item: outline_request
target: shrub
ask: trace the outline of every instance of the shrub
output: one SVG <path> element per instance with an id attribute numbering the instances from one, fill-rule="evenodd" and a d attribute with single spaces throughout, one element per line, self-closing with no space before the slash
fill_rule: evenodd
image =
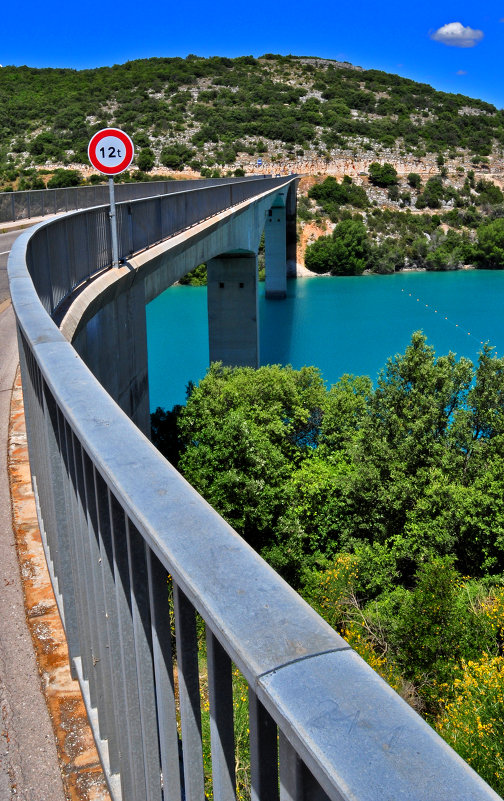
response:
<path id="1" fill-rule="evenodd" d="M 456 664 L 465 659 L 475 658 L 485 649 L 495 647 L 494 634 L 485 617 L 473 602 L 461 577 L 453 566 L 451 558 L 437 557 L 419 568 L 415 576 L 416 582 L 414 589 L 406 594 L 394 620 L 390 622 L 391 627 L 390 638 L 394 643 L 398 663 L 406 677 L 422 688 L 422 692 L 428 701 L 439 703 L 439 685 L 445 682 L 451 682 Z"/>
<path id="2" fill-rule="evenodd" d="M 446 702 L 444 711 L 435 724 L 437 731 L 479 774 L 500 795 L 504 795 L 504 756 L 502 752 L 502 746 L 504 739 L 504 658 L 500 656 L 489 656 L 485 654 L 478 660 L 462 661 L 461 667 L 456 668 L 454 684 L 455 698 Z"/>
<path id="3" fill-rule="evenodd" d="M 183 169 L 184 166 L 190 162 L 194 155 L 194 151 L 186 146 L 182 144 L 175 143 L 167 146 L 162 150 L 161 157 L 161 163 L 169 169 L 178 170 Z"/>
<path id="4" fill-rule="evenodd" d="M 148 147 L 141 150 L 136 159 L 136 162 L 139 170 L 143 172 L 149 172 L 153 167 L 155 163 L 155 157 L 153 151 Z"/>
<path id="5" fill-rule="evenodd" d="M 330 176 L 323 181 L 323 182 L 312 187 L 308 192 L 309 197 L 315 199 L 321 206 L 327 214 L 332 215 L 337 209 L 339 205 L 351 205 L 355 207 L 365 209 L 369 204 L 367 195 L 363 187 L 356 186 L 349 176 L 344 176 L 340 184 L 334 177 Z"/>
<path id="6" fill-rule="evenodd" d="M 434 209 L 440 208 L 445 195 L 444 185 L 443 187 L 442 177 L 436 176 L 428 179 L 428 180 L 421 195 L 420 194 L 417 200 L 416 205 L 417 208 L 423 208 L 428 207 Z"/>
<path id="7" fill-rule="evenodd" d="M 382 165 L 374 161 L 369 168 L 369 179 L 372 184 L 379 187 L 388 188 L 398 183 L 398 174 L 394 167 L 389 162 Z"/>
<path id="8" fill-rule="evenodd" d="M 343 219 L 336 226 L 331 237 L 320 237 L 306 249 L 305 258 L 306 267 L 314 272 L 321 273 L 329 272 L 333 275 L 361 275 L 368 265 L 369 255 L 369 241 L 366 229 L 361 220 Z"/>
<path id="9" fill-rule="evenodd" d="M 81 173 L 76 170 L 57 169 L 47 184 L 47 188 L 62 188 L 78 186 L 83 183 L 83 178 Z"/>
<path id="10" fill-rule="evenodd" d="M 477 242 L 475 248 L 475 255 L 478 266 L 482 268 L 499 269 L 504 268 L 504 218 L 500 218 L 480 226 L 477 231 Z"/>
<path id="11" fill-rule="evenodd" d="M 417 173 L 412 173 L 409 173 L 407 177 L 407 181 L 410 187 L 417 190 L 421 187 L 421 176 Z"/>

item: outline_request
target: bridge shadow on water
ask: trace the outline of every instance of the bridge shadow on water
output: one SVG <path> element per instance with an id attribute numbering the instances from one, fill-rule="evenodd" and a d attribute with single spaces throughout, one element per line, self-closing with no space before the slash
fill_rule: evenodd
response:
<path id="1" fill-rule="evenodd" d="M 188 381 L 198 383 L 204 376 L 208 367 L 208 333 L 206 287 L 175 286 L 168 289 L 146 307 L 148 343 L 150 407 L 153 412 L 158 405 L 171 410 L 173 404 L 185 404 L 185 391 Z M 273 364 L 287 364 L 292 362 L 293 347 L 302 335 L 302 326 L 299 318 L 303 294 L 303 283 L 292 279 L 287 284 L 287 298 L 283 300 L 266 300 L 264 293 L 265 285 L 261 283 L 259 288 L 260 365 Z"/>
<path id="2" fill-rule="evenodd" d="M 297 306 L 300 302 L 302 293 L 299 283 L 295 278 L 287 281 L 287 298 L 280 300 L 266 300 L 264 293 L 264 284 L 260 284 L 259 309 L 260 347 L 260 364 L 288 364 L 291 360 L 292 348 L 296 335 L 296 318 Z M 300 336 L 299 328 L 296 336 Z"/>

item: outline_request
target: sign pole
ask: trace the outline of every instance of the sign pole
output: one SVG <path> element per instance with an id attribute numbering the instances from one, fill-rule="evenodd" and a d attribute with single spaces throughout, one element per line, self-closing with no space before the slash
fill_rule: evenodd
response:
<path id="1" fill-rule="evenodd" d="M 117 228 L 117 222 L 115 202 L 114 181 L 113 177 L 111 176 L 108 181 L 109 185 L 110 207 L 109 213 L 111 229 L 112 253 L 112 267 L 119 267 L 118 239 Z"/>
<path id="2" fill-rule="evenodd" d="M 112 267 L 119 267 L 119 254 L 117 221 L 115 201 L 114 182 L 113 176 L 126 170 L 133 160 L 134 154 L 134 146 L 132 140 L 124 131 L 116 128 L 107 128 L 99 131 L 93 135 L 88 146 L 88 157 L 93 167 L 103 174 L 108 175 L 110 206 L 109 214 L 111 230 L 112 258 Z"/>

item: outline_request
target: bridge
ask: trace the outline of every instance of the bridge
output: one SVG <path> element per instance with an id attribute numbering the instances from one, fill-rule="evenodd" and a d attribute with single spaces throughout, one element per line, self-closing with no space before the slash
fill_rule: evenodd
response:
<path id="1" fill-rule="evenodd" d="M 396 801 L 489 801 L 498 797 L 390 687 L 235 533 L 148 441 L 148 380 L 146 364 L 145 304 L 200 262 L 207 261 L 211 356 L 232 364 L 258 364 L 256 255 L 263 229 L 266 242 L 266 288 L 273 298 L 284 294 L 286 265 L 294 250 L 296 177 L 225 181 L 213 186 L 178 185 L 178 192 L 118 204 L 120 266 L 113 269 L 107 206 L 76 212 L 35 226 L 17 239 L 9 261 L 11 297 L 16 315 L 32 477 L 48 564 L 67 638 L 72 672 L 79 681 L 113 801 L 203 801 L 205 789 L 196 613 L 205 623 L 211 747 L 211 782 L 214 801 L 236 799 L 232 673 L 237 668 L 248 683 L 251 798 L 255 801 Z"/>

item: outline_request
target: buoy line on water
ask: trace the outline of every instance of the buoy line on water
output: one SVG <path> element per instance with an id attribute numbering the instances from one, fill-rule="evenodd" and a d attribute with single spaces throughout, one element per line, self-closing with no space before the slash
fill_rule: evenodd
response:
<path id="1" fill-rule="evenodd" d="M 457 323 L 449 318 L 444 312 L 439 310 L 432 304 L 425 303 L 423 299 L 416 296 L 416 293 L 408 292 L 402 287 L 401 292 L 408 295 L 408 297 L 416 300 L 416 302 L 420 303 L 427 308 L 454 327 L 459 329 L 460 333 L 463 333 L 467 326 Z M 481 345 L 484 345 L 488 340 L 481 339 L 476 335 L 466 330 L 465 333 Z M 497 348 L 494 349 L 495 355 L 497 355 Z"/>

